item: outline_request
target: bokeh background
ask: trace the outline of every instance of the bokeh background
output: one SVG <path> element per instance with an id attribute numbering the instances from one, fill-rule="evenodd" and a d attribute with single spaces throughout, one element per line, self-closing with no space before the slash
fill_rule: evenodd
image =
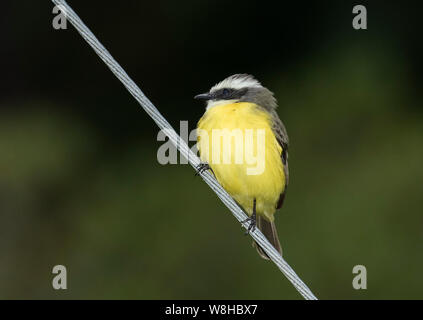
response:
<path id="1" fill-rule="evenodd" d="M 422 39 L 421 5 L 416 1 L 317 1 L 288 3 L 260 1 L 132 1 L 68 0 L 75 10 L 178 131 L 180 120 L 188 120 L 192 130 L 204 111 L 204 106 L 191 98 L 232 73 L 251 73 L 274 92 L 279 102 L 279 112 L 290 134 L 290 185 L 284 208 L 276 216 L 285 258 L 320 299 L 423 299 L 423 180 Z M 296 299 L 302 298 L 272 263 L 261 260 L 236 220 L 188 165 L 160 165 L 157 160 L 158 128 L 70 25 L 67 30 L 53 30 L 51 1 L 3 1 L 0 12 L 1 58 L 0 97 L 0 298 L 107 299 Z M 368 31 L 357 31 L 352 28 L 352 7 L 358 3 L 368 6 Z M 68 271 L 68 291 L 54 291 L 51 286 L 53 265 L 64 264 Z M 357 291 L 352 288 L 353 266 L 362 264 L 368 268 L 368 290 Z"/>

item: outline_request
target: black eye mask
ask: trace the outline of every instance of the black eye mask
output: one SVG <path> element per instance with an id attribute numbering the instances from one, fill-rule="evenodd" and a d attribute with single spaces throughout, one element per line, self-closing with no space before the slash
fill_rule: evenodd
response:
<path id="1" fill-rule="evenodd" d="M 227 88 L 223 88 L 213 92 L 212 96 L 213 100 L 227 100 L 240 99 L 249 90 L 246 88 L 239 89 Z"/>

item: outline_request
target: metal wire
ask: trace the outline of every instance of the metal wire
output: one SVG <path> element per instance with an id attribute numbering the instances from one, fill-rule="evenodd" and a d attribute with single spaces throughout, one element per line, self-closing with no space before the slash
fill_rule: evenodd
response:
<path id="1" fill-rule="evenodd" d="M 51 0 L 64 15 L 110 69 L 147 113 L 167 135 L 171 141 L 195 169 L 200 163 L 200 159 L 193 153 L 184 140 L 180 137 L 152 103 L 143 93 L 114 58 L 111 55 L 88 28 L 70 6 L 64 0 Z M 259 245 L 304 298 L 308 300 L 318 300 L 311 291 L 288 264 L 260 231 L 256 228 L 250 235 Z M 204 172 L 201 175 L 204 180 L 230 210 L 237 220 L 242 223 L 244 228 L 248 228 L 249 222 L 241 222 L 246 220 L 247 216 L 232 198 L 209 172 Z"/>

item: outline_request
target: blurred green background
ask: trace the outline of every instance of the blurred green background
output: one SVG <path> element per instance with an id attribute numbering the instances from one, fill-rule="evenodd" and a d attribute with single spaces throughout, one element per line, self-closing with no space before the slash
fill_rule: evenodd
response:
<path id="1" fill-rule="evenodd" d="M 279 102 L 279 113 L 290 134 L 290 185 L 284 207 L 276 216 L 285 258 L 320 299 L 423 299 L 423 196 L 423 144 L 421 6 L 416 2 L 361 1 L 368 9 L 368 31 L 355 31 L 351 25 L 355 1 L 317 1 L 292 3 L 240 1 L 84 1 L 68 0 L 75 10 L 178 131 L 180 120 L 188 120 L 192 130 L 205 108 L 191 98 L 233 73 L 251 73 L 274 92 Z M 48 1 L 9 1 L 0 5 L 2 76 L 0 82 L 0 298 L 107 299 L 296 299 L 302 298 L 272 263 L 261 260 L 236 220 L 188 165 L 160 165 L 157 161 L 157 128 L 72 27 L 59 31 L 52 29 L 52 4 Z M 64 264 L 68 271 L 68 291 L 56 291 L 51 287 L 53 265 Z M 352 267 L 362 264 L 368 268 L 368 290 L 355 291 L 352 286 Z"/>

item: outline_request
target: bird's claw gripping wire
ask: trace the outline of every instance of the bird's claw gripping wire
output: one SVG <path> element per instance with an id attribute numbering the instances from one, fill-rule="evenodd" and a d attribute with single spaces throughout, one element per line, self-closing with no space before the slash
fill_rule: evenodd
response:
<path id="1" fill-rule="evenodd" d="M 256 218 L 254 217 L 248 217 L 248 218 L 244 220 L 241 222 L 242 224 L 250 222 L 248 223 L 250 223 L 245 233 L 245 235 L 247 235 L 251 232 L 254 232 L 256 228 Z"/>
<path id="2" fill-rule="evenodd" d="M 201 163 L 196 167 L 196 171 L 195 176 L 197 176 L 208 170 L 209 170 L 214 174 L 213 170 L 211 168 L 208 163 Z"/>
<path id="3" fill-rule="evenodd" d="M 254 199 L 253 202 L 253 212 L 251 216 L 241 222 L 243 224 L 248 222 L 250 223 L 245 233 L 245 235 L 247 235 L 251 232 L 254 232 L 256 228 L 256 199 Z"/>

